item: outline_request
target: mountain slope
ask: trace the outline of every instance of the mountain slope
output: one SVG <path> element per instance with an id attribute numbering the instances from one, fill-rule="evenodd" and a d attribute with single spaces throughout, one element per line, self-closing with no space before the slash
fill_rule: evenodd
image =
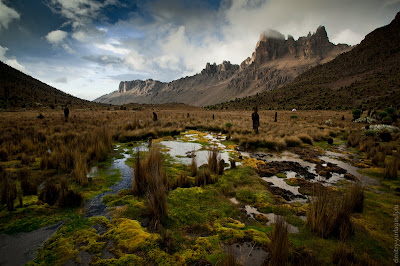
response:
<path id="1" fill-rule="evenodd" d="M 93 102 L 86 101 L 65 93 L 27 75 L 13 68 L 2 62 L 0 62 L 0 109 L 6 107 L 19 107 L 23 106 L 30 107 L 45 105 L 77 105 L 81 106 L 86 105 L 93 105 Z"/>
<path id="2" fill-rule="evenodd" d="M 330 62 L 316 67 L 304 73 L 295 79 L 291 84 L 277 90 L 263 93 L 255 97 L 249 97 L 215 106 L 217 108 L 250 108 L 255 105 L 269 109 L 284 108 L 289 109 L 293 108 L 302 109 L 333 109 L 350 108 L 361 105 L 372 108 L 383 108 L 389 106 L 400 108 L 400 11 L 389 25 L 379 28 L 368 34 L 362 42 L 350 51 L 339 56 Z"/>
<path id="3" fill-rule="evenodd" d="M 157 103 L 180 102 L 198 106 L 213 104 L 263 92 L 267 90 L 273 90 L 292 81 L 296 76 L 317 65 L 331 60 L 341 53 L 352 49 L 347 45 L 335 45 L 330 43 L 324 27 L 319 27 L 314 35 L 310 33 L 307 37 L 301 37 L 296 41 L 290 35 L 287 39 L 278 32 L 269 32 L 261 35 L 260 39 L 252 56 L 243 61 L 239 66 L 226 61 L 219 65 L 208 63 L 201 73 L 173 81 L 167 84 L 151 80 L 143 81 L 121 82 L 119 90 L 94 100 L 102 103 L 123 104 L 132 102 L 139 103 Z"/>

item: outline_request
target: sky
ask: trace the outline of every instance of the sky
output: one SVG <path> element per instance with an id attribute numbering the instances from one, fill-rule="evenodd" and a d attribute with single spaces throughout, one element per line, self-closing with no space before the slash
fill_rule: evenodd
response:
<path id="1" fill-rule="evenodd" d="M 321 25 L 325 26 L 331 42 L 356 45 L 370 32 L 379 27 L 389 24 L 400 10 L 400 0 L 219 0 L 130 0 L 0 0 L 0 60 L 15 68 L 56 88 L 83 99 L 92 100 L 100 96 L 117 90 L 120 81 L 153 79 L 166 82 L 198 73 L 204 68 L 207 62 L 220 64 L 224 60 L 239 64 L 252 54 L 261 33 L 271 30 L 277 30 L 286 36 L 291 34 L 295 39 L 313 32 Z"/>

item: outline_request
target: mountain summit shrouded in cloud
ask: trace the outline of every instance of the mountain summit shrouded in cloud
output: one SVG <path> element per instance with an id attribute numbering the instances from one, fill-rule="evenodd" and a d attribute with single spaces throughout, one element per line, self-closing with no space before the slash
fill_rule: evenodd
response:
<path id="1" fill-rule="evenodd" d="M 346 43 L 352 45 L 359 43 L 367 33 L 378 27 L 389 23 L 400 8 L 400 0 L 372 0 L 367 2 L 360 0 L 352 1 L 351 6 L 346 0 L 334 1 L 291 0 L 282 2 L 277 0 L 237 1 L 136 1 L 114 0 L 40 0 L 36 1 L 8 0 L 0 0 L 0 60 L 68 93 L 86 99 L 92 99 L 115 90 L 121 80 L 152 79 L 166 82 L 185 76 L 199 73 L 207 62 L 221 63 L 225 59 L 237 65 L 251 53 L 260 35 L 264 32 L 272 33 L 271 29 L 278 31 L 285 35 L 292 34 L 294 38 L 307 35 L 309 29 L 314 29 L 321 25 L 325 25 L 333 43 Z"/>

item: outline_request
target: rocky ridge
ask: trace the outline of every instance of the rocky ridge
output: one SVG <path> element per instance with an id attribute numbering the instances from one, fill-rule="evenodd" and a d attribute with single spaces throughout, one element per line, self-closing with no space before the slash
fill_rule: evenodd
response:
<path id="1" fill-rule="evenodd" d="M 270 31 L 262 34 L 251 57 L 244 60 L 240 65 L 232 64 L 227 60 L 220 65 L 207 63 L 204 69 L 198 74 L 172 81 L 167 83 L 151 80 L 142 81 L 138 80 L 121 82 L 118 90 L 95 100 L 99 102 L 115 104 L 138 103 L 162 103 L 179 102 L 199 106 L 214 104 L 263 92 L 267 90 L 273 90 L 291 82 L 297 76 L 313 67 L 327 62 L 344 52 L 349 51 L 352 47 L 343 44 L 335 45 L 329 41 L 325 28 L 321 25 L 314 34 L 309 33 L 307 37 L 300 37 L 297 41 L 290 35 L 287 39 L 277 31 Z"/>

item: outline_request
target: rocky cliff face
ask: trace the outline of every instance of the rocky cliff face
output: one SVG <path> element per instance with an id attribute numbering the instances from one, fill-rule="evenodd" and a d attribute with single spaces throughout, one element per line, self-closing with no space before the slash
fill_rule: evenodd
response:
<path id="1" fill-rule="evenodd" d="M 270 109 L 283 108 L 291 110 L 292 108 L 301 109 L 338 109 L 353 108 L 361 105 L 366 108 L 380 109 L 390 106 L 400 110 L 400 11 L 390 24 L 377 29 L 368 34 L 361 43 L 348 52 L 340 55 L 327 63 L 316 66 L 295 78 L 291 83 L 277 90 L 266 91 L 256 96 L 217 105 L 216 108 L 245 108 L 256 105 L 260 107 Z M 292 57 L 301 58 L 309 58 L 313 61 L 315 57 L 325 58 L 329 54 L 333 55 L 338 50 L 345 51 L 349 48 L 345 45 L 333 46 L 327 39 L 324 28 L 320 27 L 315 34 L 300 39 L 289 46 Z M 276 68 L 270 68 L 271 73 L 256 67 L 253 63 L 238 75 L 251 75 L 258 77 L 255 73 L 265 72 L 260 77 L 270 76 L 268 82 L 259 85 L 271 84 L 274 79 L 275 85 L 285 83 L 281 80 L 285 74 Z M 243 77 L 234 79 L 229 85 L 236 88 L 241 86 L 246 89 L 250 85 L 239 83 L 252 79 Z M 255 58 L 260 58 L 259 52 L 266 58 L 267 49 L 261 50 L 256 50 Z M 302 68 L 308 68 L 305 63 Z M 287 42 L 294 42 L 288 38 Z M 261 44 L 262 48 L 268 44 Z"/>
<path id="2" fill-rule="evenodd" d="M 272 90 L 289 83 L 300 74 L 317 65 L 325 63 L 333 59 L 338 55 L 351 49 L 349 45 L 333 45 L 329 40 L 325 27 L 320 26 L 314 34 L 309 33 L 307 37 L 301 37 L 296 41 L 291 35 L 286 40 L 283 35 L 275 31 L 262 34 L 251 57 L 246 58 L 240 65 L 231 64 L 228 60 L 219 65 L 207 63 L 205 67 L 200 73 L 193 76 L 175 80 L 167 84 L 153 80 L 121 82 L 117 91 L 94 100 L 105 103 L 122 104 L 131 102 L 140 103 L 157 103 L 180 102 L 200 106 L 213 104 L 251 95 L 268 90 Z"/>

